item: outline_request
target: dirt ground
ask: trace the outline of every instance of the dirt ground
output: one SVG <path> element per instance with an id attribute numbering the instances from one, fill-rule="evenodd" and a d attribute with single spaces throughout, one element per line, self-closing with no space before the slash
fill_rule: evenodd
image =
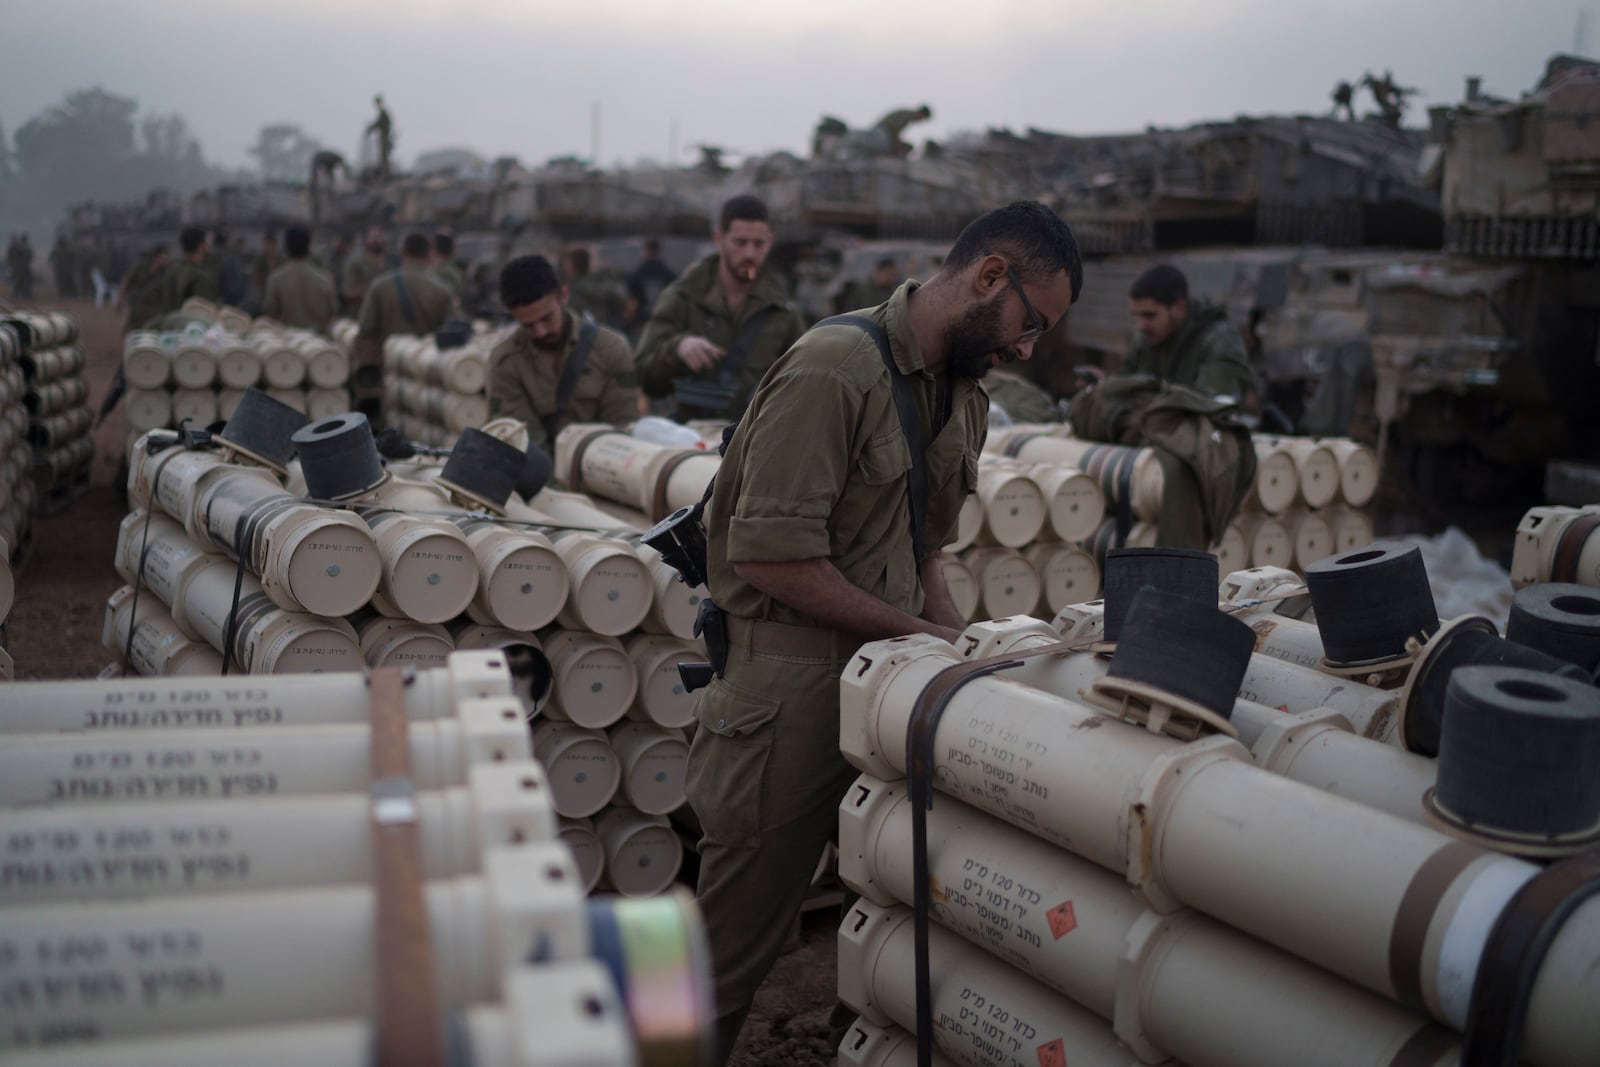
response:
<path id="1" fill-rule="evenodd" d="M 114 657 L 101 644 L 106 600 L 122 583 L 112 566 L 118 526 L 126 511 L 119 481 L 128 430 L 121 406 L 98 429 L 89 491 L 55 514 L 36 516 L 31 541 L 16 575 L 17 599 L 6 625 L 6 646 L 15 662 L 17 679 L 91 678 Z M 731 1063 L 737 1067 L 777 1064 L 812 1067 L 832 1064 L 827 1019 L 834 1002 L 838 909 L 826 908 L 809 913 L 803 921 L 800 947 L 782 958 L 760 993 Z M 69 311 L 78 322 L 92 406 L 97 411 L 114 377 L 121 350 L 121 316 L 86 301 L 43 300 L 40 307 Z"/>

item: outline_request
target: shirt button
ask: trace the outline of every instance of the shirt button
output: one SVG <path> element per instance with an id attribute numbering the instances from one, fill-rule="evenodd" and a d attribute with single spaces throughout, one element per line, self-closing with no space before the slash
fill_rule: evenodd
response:
<path id="1" fill-rule="evenodd" d="M 725 728 L 725 720 L 720 718 L 717 722 L 718 729 Z"/>

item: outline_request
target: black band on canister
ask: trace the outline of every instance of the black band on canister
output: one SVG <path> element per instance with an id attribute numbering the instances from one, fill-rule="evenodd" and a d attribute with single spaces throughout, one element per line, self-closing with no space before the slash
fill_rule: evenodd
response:
<path id="1" fill-rule="evenodd" d="M 1343 553 L 1312 563 L 1304 570 L 1327 660 L 1337 664 L 1364 664 L 1406 657 L 1409 638 L 1425 639 L 1439 628 L 1438 616 L 1421 553 L 1415 544 L 1379 541 L 1355 551 Z"/>
<path id="2" fill-rule="evenodd" d="M 1105 641 L 1117 642 L 1124 621 L 1139 590 L 1148 587 L 1216 608 L 1219 597 L 1219 566 L 1216 556 L 1208 552 L 1173 548 L 1118 548 L 1106 551 L 1104 561 Z"/>
<path id="3" fill-rule="evenodd" d="M 335 500 L 359 495 L 383 483 L 385 473 L 367 417 L 359 412 L 349 412 L 318 421 L 295 432 L 291 439 L 298 453 L 309 496 L 315 499 Z"/>
<path id="4" fill-rule="evenodd" d="M 1469 666 L 1457 670 L 1450 678 L 1438 763 L 1438 782 L 1434 795 L 1436 814 L 1461 828 L 1496 835 L 1560 840 L 1600 833 L 1600 691 L 1584 681 L 1510 667 Z"/>
<path id="5" fill-rule="evenodd" d="M 1215 602 L 1207 603 L 1146 586 L 1135 594 L 1107 673 L 1108 677 L 1141 684 L 1195 704 L 1225 719 L 1229 719 L 1254 648 L 1255 634 L 1247 624 L 1220 611 Z"/>
<path id="6" fill-rule="evenodd" d="M 1505 635 L 1508 640 L 1572 663 L 1592 676 L 1600 663 L 1600 589 L 1569 583 L 1547 583 L 1525 587 L 1518 591 L 1513 598 Z"/>

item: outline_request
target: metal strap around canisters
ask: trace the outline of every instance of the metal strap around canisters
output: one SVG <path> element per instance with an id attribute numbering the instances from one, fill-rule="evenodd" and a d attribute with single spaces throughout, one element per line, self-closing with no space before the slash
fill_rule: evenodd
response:
<path id="1" fill-rule="evenodd" d="M 1521 887 L 1494 923 L 1476 972 L 1461 1053 L 1461 1067 L 1513 1067 L 1520 1059 L 1527 1015 L 1534 986 L 1550 947 L 1565 923 L 1580 906 L 1600 892 L 1600 848 L 1546 868 Z"/>
<path id="2" fill-rule="evenodd" d="M 1552 562 L 1550 582 L 1572 582 L 1577 580 L 1577 569 L 1583 549 L 1590 535 L 1600 524 L 1600 513 L 1581 514 L 1569 524 L 1560 536 Z"/>
<path id="3" fill-rule="evenodd" d="M 928 940 L 931 908 L 927 846 L 927 812 L 933 803 L 934 739 L 942 715 L 958 691 L 970 681 L 994 674 L 1039 656 L 1064 654 L 1089 649 L 1099 640 L 1098 636 L 1054 643 L 953 665 L 940 672 L 920 692 L 912 708 L 907 727 L 905 761 L 913 819 L 913 834 L 915 1031 L 918 1067 L 931 1067 L 932 1045 L 932 1013 Z"/>
<path id="4" fill-rule="evenodd" d="M 443 1067 L 444 1035 L 438 1008 L 433 948 L 425 897 L 419 815 L 410 759 L 409 722 L 405 708 L 405 691 L 414 676 L 397 668 L 377 668 L 368 674 L 371 772 L 370 811 L 375 931 L 374 973 L 375 1041 L 372 1062 L 387 1067 Z"/>
<path id="5" fill-rule="evenodd" d="M 574 448 L 571 466 L 571 480 L 569 488 L 572 492 L 584 492 L 582 473 L 582 459 L 591 445 L 603 437 L 612 436 L 631 436 L 618 430 L 608 428 L 595 431 L 584 437 Z M 549 444 L 553 454 L 555 442 L 551 437 Z"/>
<path id="6" fill-rule="evenodd" d="M 711 454 L 697 449 L 690 449 L 672 457 L 663 465 L 651 494 L 652 510 L 648 518 L 653 522 L 658 522 L 672 512 L 668 508 L 667 496 L 668 484 L 672 475 L 679 466 L 692 459 Z"/>

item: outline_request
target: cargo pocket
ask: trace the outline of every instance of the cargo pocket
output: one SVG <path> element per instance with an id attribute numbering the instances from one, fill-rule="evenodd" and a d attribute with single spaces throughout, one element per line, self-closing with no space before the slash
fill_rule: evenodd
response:
<path id="1" fill-rule="evenodd" d="M 745 690 L 719 677 L 712 680 L 700 697 L 696 710 L 698 727 L 693 743 L 686 784 L 687 795 L 708 839 L 725 846 L 752 847 L 759 843 L 762 787 L 775 730 L 774 723 L 781 703 Z"/>
<path id="2" fill-rule="evenodd" d="M 888 484 L 904 476 L 912 466 L 909 448 L 904 435 L 899 428 L 895 427 L 868 440 L 862 450 L 860 468 L 862 481 L 870 485 L 883 485 Z"/>

